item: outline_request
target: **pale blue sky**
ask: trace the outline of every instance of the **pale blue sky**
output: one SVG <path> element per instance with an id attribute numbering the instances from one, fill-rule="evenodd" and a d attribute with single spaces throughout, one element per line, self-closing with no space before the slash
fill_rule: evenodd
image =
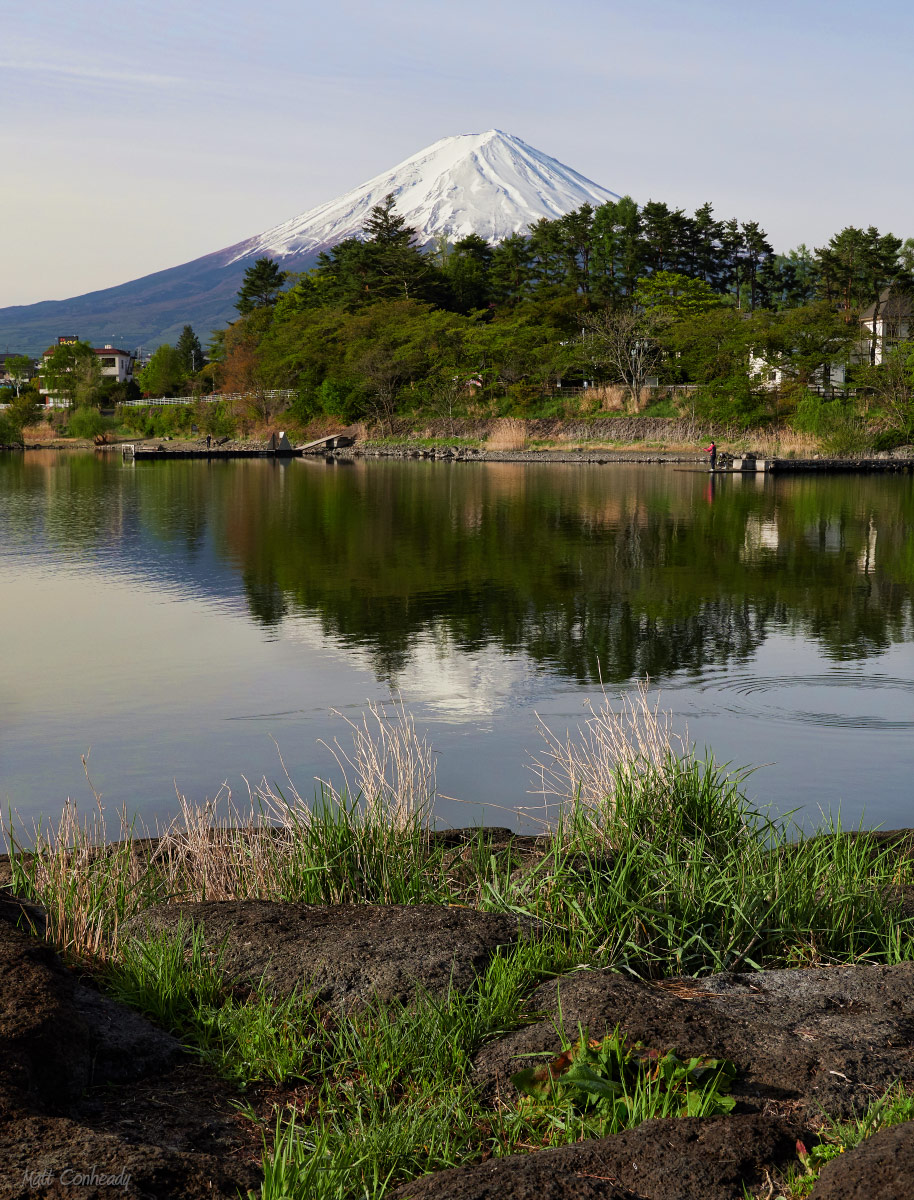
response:
<path id="1" fill-rule="evenodd" d="M 842 224 L 870 224 L 914 237 L 914 71 L 914 7 L 896 0 L 872 7 L 844 0 L 694 1 L 544 0 L 336 0 L 322 6 L 309 0 L 196 0 L 32 0 L 28 6 L 5 0 L 0 45 L 0 306 L 69 296 L 169 267 L 259 232 L 346 190 L 442 136 L 497 127 L 519 136 L 614 191 L 691 208 L 710 199 L 720 215 L 760 220 L 779 249 L 822 242 Z"/>

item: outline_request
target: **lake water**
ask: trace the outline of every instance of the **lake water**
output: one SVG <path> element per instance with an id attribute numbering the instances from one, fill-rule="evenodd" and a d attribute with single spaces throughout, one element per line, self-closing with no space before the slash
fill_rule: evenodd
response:
<path id="1" fill-rule="evenodd" d="M 398 691 L 438 750 L 439 812 L 448 823 L 518 823 L 514 809 L 534 802 L 530 754 L 537 751 L 536 713 L 558 731 L 578 723 L 603 683 L 614 696 L 648 675 L 681 730 L 724 760 L 761 766 L 748 782 L 750 795 L 816 822 L 820 810 L 840 808 L 846 823 L 914 825 L 914 618 L 914 482 L 910 476 L 715 478 L 666 466 L 235 460 L 123 464 L 118 455 L 34 452 L 0 455 L 0 803 L 27 817 L 56 815 L 67 795 L 92 807 L 80 758 L 89 748 L 92 779 L 112 810 L 123 804 L 150 822 L 176 811 L 175 787 L 195 801 L 214 794 L 223 782 L 245 794 L 244 779 L 281 778 L 274 738 L 303 795 L 336 768 L 321 740 L 346 739 L 346 725 L 330 708 L 357 718 L 367 702 Z"/>

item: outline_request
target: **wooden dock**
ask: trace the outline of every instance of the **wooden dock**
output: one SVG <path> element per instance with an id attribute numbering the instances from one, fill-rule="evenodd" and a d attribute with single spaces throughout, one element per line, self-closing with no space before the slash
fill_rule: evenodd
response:
<path id="1" fill-rule="evenodd" d="M 354 439 L 346 434 L 334 433 L 314 440 L 302 446 L 293 447 L 284 433 L 275 434 L 263 445 L 240 444 L 225 439 L 220 443 L 188 445 L 163 442 L 153 445 L 123 444 L 121 448 L 124 460 L 149 461 L 161 461 L 175 459 L 194 459 L 221 460 L 231 458 L 287 458 L 327 452 L 353 444 Z"/>

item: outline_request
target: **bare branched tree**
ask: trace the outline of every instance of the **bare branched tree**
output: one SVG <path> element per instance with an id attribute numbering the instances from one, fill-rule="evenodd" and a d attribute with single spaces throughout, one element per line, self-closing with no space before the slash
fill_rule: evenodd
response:
<path id="1" fill-rule="evenodd" d="M 625 309 L 608 307 L 583 316 L 582 362 L 603 377 L 608 375 L 623 383 L 630 395 L 632 406 L 636 408 L 647 379 L 658 371 L 662 357 L 662 351 L 655 335 L 654 319 L 651 315 Z"/>

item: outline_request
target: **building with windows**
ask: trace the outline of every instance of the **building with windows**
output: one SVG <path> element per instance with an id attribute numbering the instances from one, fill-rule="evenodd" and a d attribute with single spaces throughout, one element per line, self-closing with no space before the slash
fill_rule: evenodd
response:
<path id="1" fill-rule="evenodd" d="M 861 336 L 849 353 L 847 360 L 824 363 L 812 373 L 809 383 L 810 390 L 828 394 L 833 390 L 843 391 L 847 386 L 848 367 L 852 364 L 872 363 L 877 366 L 882 363 L 886 355 L 900 343 L 914 339 L 914 302 L 910 293 L 889 288 L 883 290 L 878 301 L 859 314 Z M 768 362 L 763 356 L 752 354 L 750 358 L 750 374 L 766 391 L 778 389 L 791 378 L 785 371 Z"/>
<path id="2" fill-rule="evenodd" d="M 116 348 L 110 345 L 99 348 L 94 348 L 94 352 L 99 358 L 103 377 L 113 379 L 117 382 L 131 382 L 134 376 L 135 355 L 128 351 Z"/>
<path id="3" fill-rule="evenodd" d="M 93 347 L 93 353 L 98 357 L 103 381 L 109 380 L 119 383 L 128 383 L 133 381 L 136 362 L 136 355 L 132 352 L 118 348 L 110 344 L 100 347 Z M 42 384 L 39 391 L 48 407 L 59 407 L 64 403 L 58 399 Z M 58 345 L 74 344 L 79 339 L 74 336 L 63 336 L 58 338 Z M 43 359 L 49 358 L 56 348 L 52 346 L 44 352 Z"/>

